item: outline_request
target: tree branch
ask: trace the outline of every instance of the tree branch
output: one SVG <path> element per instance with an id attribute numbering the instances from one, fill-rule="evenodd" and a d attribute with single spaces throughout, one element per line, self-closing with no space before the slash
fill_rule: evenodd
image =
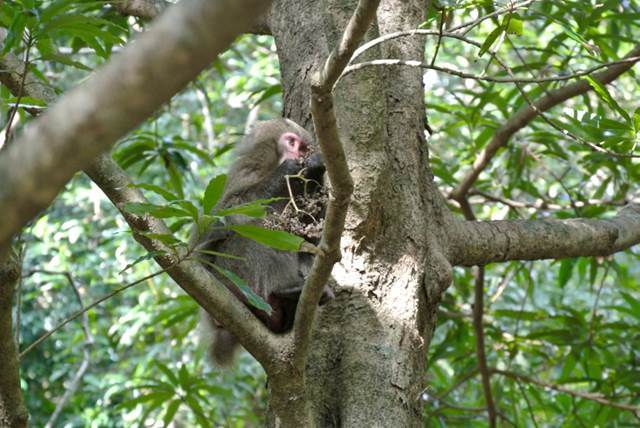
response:
<path id="1" fill-rule="evenodd" d="M 140 232 L 166 235 L 172 233 L 161 220 L 149 216 L 141 217 L 132 214 L 124 209 L 125 204 L 135 202 L 148 202 L 137 188 L 130 187 L 131 183 L 127 176 L 108 155 L 101 155 L 85 172 L 103 191 L 124 217 L 134 233 L 134 237 L 147 251 L 163 253 L 154 258 L 159 265 L 166 270 L 179 286 L 192 297 L 219 322 L 232 333 L 247 350 L 268 370 L 277 356 L 279 338 L 272 334 L 227 287 L 209 273 L 201 263 L 188 259 L 184 260 L 184 254 L 177 254 L 160 241 L 151 239 Z"/>
<path id="2" fill-rule="evenodd" d="M 120 14 L 127 16 L 132 16 L 148 20 L 154 19 L 173 3 L 163 0 L 117 0 L 112 2 L 113 5 Z M 265 35 L 270 35 L 271 33 L 268 22 L 268 13 L 259 17 L 247 31 L 248 34 Z"/>
<path id="3" fill-rule="evenodd" d="M 71 322 L 80 317 L 90 310 L 107 300 L 124 291 L 129 289 L 134 286 L 147 281 L 156 276 L 157 276 L 165 271 L 161 270 L 145 276 L 111 291 L 107 294 L 99 298 L 88 305 L 68 316 L 56 325 L 46 331 L 22 350 L 18 356 L 20 361 L 30 352 L 51 336 Z"/>
<path id="4" fill-rule="evenodd" d="M 50 87 L 43 84 L 36 76 L 31 73 L 24 74 L 26 63 L 11 53 L 6 53 L 0 59 L 0 83 L 7 87 L 12 94 L 16 97 L 27 95 L 33 98 L 49 102 L 55 99 L 55 91 Z M 35 116 L 42 112 L 44 108 L 33 107 L 25 110 Z M 22 83 L 24 78 L 24 85 Z"/>
<path id="5" fill-rule="evenodd" d="M 573 390 L 559 385 L 547 383 L 537 380 L 527 376 L 516 373 L 493 368 L 490 372 L 497 374 L 516 380 L 535 385 L 567 394 L 571 396 L 593 401 L 603 405 L 629 411 L 636 413 L 640 412 L 640 407 L 621 403 L 617 403 L 598 394 L 588 393 Z"/>
<path id="6" fill-rule="evenodd" d="M 479 266 L 474 273 L 475 278 L 474 291 L 473 324 L 476 340 L 476 354 L 478 362 L 478 369 L 480 373 L 486 405 L 489 425 L 492 428 L 496 427 L 497 414 L 492 392 L 491 387 L 491 374 L 488 368 L 485 347 L 485 339 L 483 322 L 484 310 L 484 293 L 485 271 L 484 266 Z"/>
<path id="7" fill-rule="evenodd" d="M 564 101 L 592 90 L 591 85 L 586 81 L 579 81 L 554 90 L 536 101 L 531 105 L 526 105 L 516 113 L 503 125 L 497 129 L 492 139 L 484 149 L 479 153 L 474 162 L 471 171 L 463 178 L 458 186 L 450 193 L 449 197 L 459 202 L 467 193 L 482 172 L 488 165 L 500 148 L 506 146 L 510 139 L 516 132 L 525 127 L 538 115 L 536 111 L 545 112 Z M 607 69 L 594 75 L 594 79 L 604 85 L 609 84 L 631 68 L 636 62 L 631 63 L 619 63 L 611 66 Z M 640 45 L 638 45 L 624 57 L 626 58 L 638 57 L 640 53 Z"/>
<path id="8" fill-rule="evenodd" d="M 211 313 L 215 313 L 218 320 L 225 325 L 244 325 L 247 332 L 237 332 L 238 327 L 227 327 L 235 334 L 246 349 L 250 352 L 267 368 L 275 354 L 276 339 L 234 296 L 229 300 L 229 290 L 212 276 L 200 269 L 193 269 L 193 263 L 185 266 L 186 262 L 180 264 L 180 257 L 167 260 L 162 257 L 156 257 L 156 261 L 177 281 L 178 285 L 194 298 L 200 305 Z M 135 238 L 150 252 L 160 250 L 170 254 L 171 250 L 167 248 L 160 242 L 143 237 L 139 232 L 170 233 L 162 221 L 151 218 L 139 218 L 123 210 L 124 203 L 146 201 L 140 191 L 130 187 L 130 180 L 108 155 L 102 155 L 85 171 L 105 193 L 122 213 L 131 227 Z M 21 78 L 17 72 L 24 69 L 20 60 L 9 54 L 0 60 L 0 69 L 6 60 L 13 68 L 0 73 L 0 81 L 19 81 Z M 40 93 L 43 100 L 50 104 L 54 102 L 55 94 L 37 80 L 33 80 L 34 84 L 24 88 L 26 95 L 33 97 Z M 21 356 L 50 336 L 55 330 L 86 312 L 82 310 L 77 312 L 23 350 Z M 212 282 L 219 303 L 212 302 L 210 286 Z M 100 303 L 111 296 L 107 296 L 91 304 L 88 309 Z M 138 283 L 137 281 L 117 290 L 122 291 Z M 13 91 L 20 91 L 18 84 L 9 88 Z M 35 78 L 29 74 L 25 81 L 31 81 Z M 250 321 L 245 321 L 248 312 Z"/>
<path id="9" fill-rule="evenodd" d="M 528 260 L 551 259 L 587 256 L 606 256 L 627 249 L 640 242 L 640 204 L 630 204 L 621 210 L 617 215 L 610 219 L 582 219 L 558 220 L 554 219 L 511 221 L 483 221 L 479 222 L 461 221 L 458 227 L 454 228 L 455 232 L 449 254 L 452 265 L 465 266 L 482 265 L 509 260 Z"/>
<path id="10" fill-rule="evenodd" d="M 427 63 L 415 60 L 387 59 L 380 59 L 356 63 L 348 66 L 341 77 L 365 68 L 373 66 L 403 66 L 416 67 L 424 69 L 438 71 L 465 79 L 496 83 L 550 83 L 571 80 L 590 75 L 601 69 L 622 64 L 630 64 L 631 66 L 640 61 L 639 55 L 626 58 L 597 65 L 583 70 L 579 70 L 569 74 L 556 75 L 545 77 L 494 77 L 481 74 L 470 73 L 458 70 L 452 68 L 439 66 L 432 63 Z M 441 37 L 451 36 L 443 33 Z M 463 37 L 455 37 L 461 39 Z"/>
<path id="11" fill-rule="evenodd" d="M 95 343 L 91 334 L 87 313 L 84 310 L 85 306 L 83 302 L 81 294 L 70 272 L 55 272 L 43 270 L 37 271 L 49 275 L 63 275 L 67 280 L 69 284 L 72 288 L 78 302 L 81 310 L 83 310 L 81 319 L 83 332 L 85 337 L 84 343 L 82 348 L 83 356 L 80 366 L 74 374 L 62 397 L 58 401 L 54 410 L 44 428 L 50 428 L 54 427 L 62 411 L 70 399 L 76 392 L 80 386 L 81 381 L 89 367 L 90 359 L 90 355 L 89 348 Z"/>
<path id="12" fill-rule="evenodd" d="M 8 256 L 0 260 L 0 426 L 21 428 L 27 426 L 28 415 L 20 385 L 19 366 L 13 326 L 12 311 L 12 300 L 15 288 L 20 277 L 21 271 L 19 262 L 11 251 Z"/>
<path id="13" fill-rule="evenodd" d="M 117 0 L 111 2 L 118 12 L 123 15 L 136 17 L 150 20 L 155 18 L 160 14 L 162 10 L 166 9 L 171 3 L 161 0 Z"/>
<path id="14" fill-rule="evenodd" d="M 99 154 L 140 123 L 189 82 L 232 42 L 233 38 L 250 27 L 251 21 L 268 7 L 269 1 L 253 0 L 190 0 L 172 7 L 153 24 L 150 30 L 124 49 L 83 85 L 67 93 L 43 115 L 29 126 L 25 133 L 0 155 L 0 204 L 4 218 L 0 225 L 0 248 L 5 246 L 13 234 L 49 204 L 75 172 L 89 164 Z"/>
<path id="15" fill-rule="evenodd" d="M 323 289 L 329 278 L 334 264 L 341 259 L 340 241 L 353 188 L 353 183 L 349 170 L 343 145 L 339 137 L 334 107 L 333 88 L 374 18 L 380 0 L 360 0 L 345 29 L 340 43 L 330 54 L 323 66 L 312 79 L 311 92 L 311 110 L 317 139 L 326 163 L 327 174 L 331 185 L 331 192 L 324 224 L 322 237 L 319 246 L 322 253 L 316 256 L 299 301 L 294 324 L 294 365 L 300 369 L 305 367 L 311 330 L 317 308 Z"/>
<path id="16" fill-rule="evenodd" d="M 449 198 L 457 201 L 463 206 L 465 196 L 480 174 L 488 165 L 499 149 L 507 144 L 512 135 L 529 124 L 536 116 L 540 115 L 555 106 L 571 98 L 585 93 L 593 89 L 587 81 L 580 81 L 549 92 L 542 98 L 521 108 L 515 115 L 496 131 L 493 138 L 489 143 L 477 156 L 471 171 L 462 180 L 458 186 L 450 192 Z M 636 45 L 623 59 L 600 65 L 575 73 L 570 76 L 557 76 L 549 79 L 554 80 L 560 80 L 588 75 L 603 67 L 607 69 L 593 75 L 594 79 L 605 85 L 610 83 L 640 60 L 640 45 Z M 475 75 L 442 67 L 433 66 L 417 61 L 392 60 L 378 60 L 351 65 L 345 69 L 343 75 L 369 65 L 406 65 L 419 67 L 430 68 L 466 78 L 517 83 L 522 82 L 541 82 L 547 79 L 516 79 L 513 75 L 506 79 L 498 79 Z M 467 38 L 462 34 L 450 32 L 441 34 L 437 31 L 417 29 L 412 31 L 397 32 L 381 36 L 365 44 L 356 50 L 350 62 L 372 47 L 392 39 L 416 35 L 446 37 L 454 38 L 479 48 L 481 44 Z M 637 157 L 636 155 L 618 154 L 582 140 L 572 135 L 576 139 L 582 144 L 588 145 L 591 149 L 618 157 Z M 499 61 L 502 66 L 510 70 L 503 62 Z M 546 118 L 547 123 L 558 128 Z"/>

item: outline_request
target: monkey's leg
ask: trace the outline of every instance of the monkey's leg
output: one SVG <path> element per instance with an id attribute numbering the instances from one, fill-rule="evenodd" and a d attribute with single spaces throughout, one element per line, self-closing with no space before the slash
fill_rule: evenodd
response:
<path id="1" fill-rule="evenodd" d="M 292 328 L 295 317 L 296 307 L 302 291 L 302 286 L 297 287 L 291 288 L 271 293 L 267 299 L 273 310 L 272 315 L 270 320 L 271 324 L 267 324 L 273 332 L 286 332 Z M 322 305 L 331 300 L 335 297 L 334 292 L 328 287 L 324 288 L 319 304 Z"/>

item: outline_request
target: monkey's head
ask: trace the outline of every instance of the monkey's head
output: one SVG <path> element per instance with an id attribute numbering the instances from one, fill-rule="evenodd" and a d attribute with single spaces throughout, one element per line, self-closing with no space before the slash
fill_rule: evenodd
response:
<path id="1" fill-rule="evenodd" d="M 240 179 L 250 186 L 263 180 L 281 164 L 291 160 L 302 163 L 305 158 L 314 151 L 315 144 L 311 134 L 299 125 L 288 119 L 283 118 L 256 122 L 236 149 L 236 161 L 229 172 L 229 179 Z"/>

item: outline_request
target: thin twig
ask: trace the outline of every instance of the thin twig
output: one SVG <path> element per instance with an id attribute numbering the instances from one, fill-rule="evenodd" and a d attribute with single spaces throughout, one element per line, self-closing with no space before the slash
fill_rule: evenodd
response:
<path id="1" fill-rule="evenodd" d="M 483 324 L 484 302 L 484 285 L 485 271 L 483 266 L 478 266 L 475 273 L 473 323 L 476 339 L 476 351 L 478 367 L 481 377 L 485 399 L 489 425 L 492 428 L 496 428 L 496 409 L 491 388 L 491 374 L 488 367 L 485 350 L 484 329 Z"/>
<path id="2" fill-rule="evenodd" d="M 493 12 L 483 16 L 471 22 L 461 24 L 457 26 L 450 29 L 453 33 L 455 31 L 459 32 L 463 35 L 467 34 L 471 30 L 482 22 L 486 20 L 506 13 L 510 13 L 518 9 L 523 8 L 529 5 L 536 0 L 527 0 L 520 3 L 516 3 L 497 10 Z M 459 31 L 465 28 L 467 29 L 461 32 Z"/>
<path id="3" fill-rule="evenodd" d="M 404 66 L 415 67 L 437 71 L 456 76 L 461 78 L 496 83 L 545 83 L 567 81 L 590 75 L 602 69 L 615 65 L 633 63 L 640 61 L 640 56 L 633 56 L 635 57 L 626 58 L 597 65 L 587 69 L 577 71 L 573 73 L 543 77 L 530 78 L 522 77 L 494 77 L 477 74 L 469 73 L 446 67 L 428 64 L 415 60 L 385 59 L 380 59 L 356 63 L 348 66 L 341 77 L 370 66 Z M 494 54 L 493 58 L 497 57 Z"/>
<path id="4" fill-rule="evenodd" d="M 444 30 L 445 19 L 447 11 L 444 7 L 440 12 L 440 19 L 438 31 L 438 36 L 432 59 L 430 62 L 430 66 L 434 66 L 442 43 L 442 37 Z"/>
<path id="5" fill-rule="evenodd" d="M 116 289 L 88 305 L 88 306 L 77 311 L 71 315 L 54 327 L 46 332 L 19 353 L 19 358 L 20 360 L 27 354 L 57 331 L 59 330 L 70 322 L 81 316 L 91 309 L 95 307 L 123 291 L 148 280 L 165 272 L 168 269 L 162 269 L 146 276 L 140 279 L 125 285 Z"/>
<path id="6" fill-rule="evenodd" d="M 468 195 L 482 197 L 475 200 L 470 200 L 471 205 L 480 204 L 485 204 L 489 202 L 499 203 L 507 206 L 513 209 L 532 209 L 546 211 L 563 211 L 570 208 L 564 205 L 551 203 L 544 199 L 539 199 L 534 202 L 526 202 L 518 201 L 500 196 L 493 195 L 474 188 L 469 191 Z M 575 200 L 575 207 L 579 208 L 583 208 L 591 206 L 604 206 L 621 207 L 631 203 L 640 203 L 640 199 L 628 198 L 622 199 L 597 199 Z"/>
<path id="7" fill-rule="evenodd" d="M 607 263 L 603 275 L 596 293 L 596 295 L 593 306 L 592 311 L 590 323 L 588 342 L 591 342 L 595 333 L 595 323 L 597 314 L 597 310 L 601 293 L 604 287 L 607 277 L 609 270 L 611 264 Z"/>
<path id="8" fill-rule="evenodd" d="M 520 380 L 524 382 L 570 395 L 576 397 L 596 402 L 603 405 L 636 413 L 640 412 L 640 407 L 627 404 L 613 402 L 609 399 L 599 394 L 588 393 L 576 391 L 560 385 L 543 382 L 527 376 L 512 372 L 492 368 L 490 372 L 497 374 L 516 380 Z"/>
<path id="9" fill-rule="evenodd" d="M 24 57 L 24 66 L 20 81 L 18 93 L 16 99 L 14 106 L 11 110 L 7 123 L 5 130 L 5 141 L 3 146 L 7 147 L 9 142 L 11 138 L 11 128 L 19 107 L 21 101 L 24 94 L 25 84 L 28 73 L 28 69 L 30 61 L 30 54 L 33 41 L 29 34 L 26 44 L 25 52 Z"/>
<path id="10" fill-rule="evenodd" d="M 524 399 L 527 406 L 527 409 L 529 413 L 531 421 L 532 421 L 535 428 L 539 428 L 536 420 L 534 411 L 528 396 L 525 391 L 521 381 L 517 380 L 515 380 L 516 383 Z"/>
<path id="11" fill-rule="evenodd" d="M 65 406 L 73 395 L 77 390 L 84 375 L 88 369 L 90 361 L 90 357 L 89 348 L 95 343 L 91 334 L 87 312 L 82 312 L 82 329 L 85 337 L 83 349 L 83 358 L 79 368 L 74 374 L 70 382 L 63 395 L 57 403 L 54 411 L 47 422 L 44 428 L 52 428 L 55 424 Z M 70 272 L 62 272 L 43 270 L 33 270 L 28 275 L 39 273 L 50 275 L 59 275 L 64 276 L 71 287 L 82 310 L 84 308 L 82 297 L 74 280 Z"/>

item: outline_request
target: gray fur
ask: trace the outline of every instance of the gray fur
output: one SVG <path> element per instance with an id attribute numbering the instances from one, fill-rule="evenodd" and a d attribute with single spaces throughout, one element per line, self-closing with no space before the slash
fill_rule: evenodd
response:
<path id="1" fill-rule="evenodd" d="M 284 332 L 291 327 L 298 297 L 313 260 L 312 255 L 279 251 L 227 232 L 211 231 L 203 235 L 198 241 L 207 242 L 206 249 L 241 256 L 242 260 L 210 256 L 211 262 L 238 275 L 251 286 L 254 291 L 272 305 L 275 313 L 271 317 L 255 308 L 249 307 L 269 328 L 278 333 Z M 306 165 L 296 161 L 286 160 L 279 165 L 278 140 L 284 132 L 295 132 L 310 148 L 313 144 L 312 135 L 288 118 L 257 122 L 236 149 L 236 160 L 229 170 L 225 191 L 216 209 L 225 208 L 263 198 L 287 196 L 284 176 L 296 173 Z M 206 315 L 205 327 L 210 331 L 209 354 L 216 365 L 227 365 L 231 363 L 238 344 L 236 338 L 217 322 L 214 315 Z M 262 225 L 263 219 L 253 219 L 243 216 L 232 216 L 228 221 L 233 224 L 251 224 Z M 231 282 L 216 274 L 219 279 L 242 300 L 240 293 Z M 324 301 L 333 297 L 331 290 L 327 289 Z M 321 167 L 323 173 L 324 167 L 320 159 Z M 274 210 L 280 208 L 276 203 Z"/>

